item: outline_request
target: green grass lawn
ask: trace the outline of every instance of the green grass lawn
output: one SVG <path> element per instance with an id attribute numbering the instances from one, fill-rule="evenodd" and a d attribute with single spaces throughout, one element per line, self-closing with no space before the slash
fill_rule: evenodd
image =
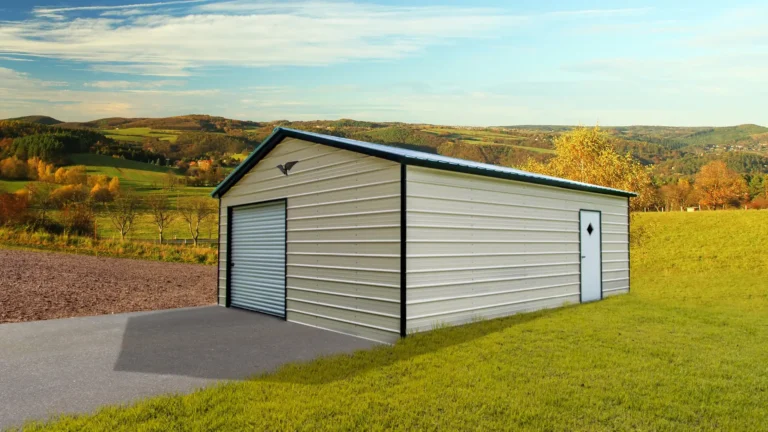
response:
<path id="1" fill-rule="evenodd" d="M 743 431 L 768 430 L 768 291 L 765 276 L 768 272 L 768 255 L 764 251 L 768 233 L 768 212 L 727 211 L 694 213 L 640 214 L 633 216 L 632 293 L 598 302 L 514 316 L 409 336 L 393 346 L 294 365 L 242 382 L 224 384 L 188 395 L 155 397 L 126 407 L 109 407 L 82 417 L 64 417 L 46 425 L 28 425 L 28 430 L 235 430 L 576 430 L 599 431 L 626 430 L 720 430 Z"/>

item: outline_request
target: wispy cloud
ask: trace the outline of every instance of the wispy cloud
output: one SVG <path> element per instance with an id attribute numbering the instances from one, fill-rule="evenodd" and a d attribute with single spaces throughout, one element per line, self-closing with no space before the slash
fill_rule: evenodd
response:
<path id="1" fill-rule="evenodd" d="M 187 81 L 175 80 L 164 80 L 139 82 L 135 81 L 116 80 L 112 81 L 97 81 L 83 84 L 87 87 L 102 89 L 114 89 L 118 90 L 123 89 L 154 89 L 171 86 L 183 86 Z"/>
<path id="2" fill-rule="evenodd" d="M 150 8 L 162 6 L 176 5 L 194 3 L 200 3 L 207 0 L 178 0 L 174 1 L 120 5 L 100 5 L 88 6 L 66 7 L 35 7 L 32 12 L 37 15 L 48 16 L 52 14 L 56 14 L 59 15 L 63 13 L 70 12 L 95 11 L 131 9 Z"/>
<path id="3" fill-rule="evenodd" d="M 30 62 L 34 60 L 23 58 L 14 57 L 6 56 L 0 56 L 0 60 L 12 61 L 21 62 Z"/>
<path id="4" fill-rule="evenodd" d="M 591 9 L 571 10 L 555 11 L 546 13 L 545 16 L 556 17 L 584 17 L 588 18 L 601 17 L 606 17 L 629 16 L 646 14 L 654 9 L 652 8 L 617 8 L 615 9 Z"/>
<path id="5" fill-rule="evenodd" d="M 0 44 L 7 53 L 24 53 L 89 63 L 91 68 L 99 71 L 167 76 L 185 76 L 198 67 L 222 65 L 255 67 L 324 65 L 359 60 L 382 60 L 402 58 L 432 46 L 459 39 L 493 37 L 500 30 L 519 22 L 520 18 L 502 13 L 494 9 L 426 6 L 422 7 L 408 7 L 350 3 L 256 3 L 235 1 L 200 5 L 186 15 L 147 14 L 138 16 L 80 17 L 73 19 L 37 19 L 0 26 Z M 149 3 L 117 6 L 93 6 L 34 9 L 39 14 L 59 14 L 82 10 L 131 11 L 139 7 L 156 7 L 188 2 Z M 234 11 L 248 12 L 244 14 L 229 14 Z"/>

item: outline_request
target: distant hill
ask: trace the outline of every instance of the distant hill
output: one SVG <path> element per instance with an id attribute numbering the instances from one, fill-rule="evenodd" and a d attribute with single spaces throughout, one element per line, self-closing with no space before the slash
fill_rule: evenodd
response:
<path id="1" fill-rule="evenodd" d="M 21 121 L 31 123 L 41 124 L 46 125 L 58 125 L 64 123 L 64 122 L 48 116 L 38 115 L 31 115 L 33 116 L 28 116 L 6 119 L 10 121 Z"/>
<path id="2" fill-rule="evenodd" d="M 260 127 L 261 123 L 257 122 L 229 119 L 222 117 L 203 115 L 185 115 L 180 116 L 161 118 L 121 118 L 117 117 L 100 119 L 86 122 L 63 123 L 62 127 L 72 127 L 102 129 L 147 128 L 165 130 L 224 132 L 232 130 L 252 129 Z"/>
<path id="3" fill-rule="evenodd" d="M 543 161 L 554 156 L 554 142 L 559 136 L 576 127 L 565 125 L 529 125 L 478 127 L 365 121 L 349 119 L 301 121 L 282 120 L 265 122 L 231 119 L 215 116 L 195 114 L 160 118 L 132 118 L 112 117 L 83 122 L 62 123 L 46 116 L 31 116 L 17 119 L 33 123 L 14 126 L 15 135 L 5 134 L 11 138 L 32 133 L 38 128 L 65 129 L 84 129 L 105 135 L 106 144 L 92 151 L 99 154 L 116 155 L 134 160 L 153 161 L 157 158 L 188 161 L 204 158 L 220 161 L 224 167 L 234 166 L 241 157 L 254 148 L 278 126 L 397 146 L 506 166 L 519 166 L 531 159 Z M 731 167 L 744 174 L 755 172 L 768 172 L 768 127 L 751 124 L 726 127 L 611 126 L 602 128 L 616 137 L 616 150 L 622 153 L 630 153 L 644 164 L 654 166 L 654 173 L 664 177 L 689 176 L 705 163 L 714 159 L 726 160 Z"/>

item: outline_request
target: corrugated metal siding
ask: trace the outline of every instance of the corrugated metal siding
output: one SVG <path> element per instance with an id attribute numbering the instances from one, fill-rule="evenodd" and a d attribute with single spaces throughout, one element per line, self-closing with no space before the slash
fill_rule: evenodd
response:
<path id="1" fill-rule="evenodd" d="M 408 166 L 407 175 L 407 331 L 428 330 L 440 324 L 456 324 L 520 312 L 579 302 L 579 209 L 602 210 L 603 232 L 603 292 L 607 296 L 628 291 L 628 248 L 627 199 L 622 198 L 432 169 Z"/>
<path id="2" fill-rule="evenodd" d="M 226 269 L 226 207 L 287 197 L 287 320 L 381 341 L 392 342 L 399 338 L 400 176 L 399 164 L 370 156 L 294 139 L 285 139 L 222 197 L 221 240 L 220 268 Z M 300 161 L 285 177 L 275 166 L 294 160 Z M 219 278 L 220 304 L 225 302 L 226 272 L 222 271 Z"/>
<path id="3" fill-rule="evenodd" d="M 285 316 L 285 282 L 286 210 L 284 201 L 233 208 L 232 215 L 231 259 L 233 264 L 230 270 L 231 283 L 230 305 L 283 317 Z"/>

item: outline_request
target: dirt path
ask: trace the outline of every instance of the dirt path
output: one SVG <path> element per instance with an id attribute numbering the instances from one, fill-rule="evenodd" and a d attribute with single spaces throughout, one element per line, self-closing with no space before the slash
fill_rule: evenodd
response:
<path id="1" fill-rule="evenodd" d="M 0 249 L 0 323 L 38 320 L 195 306 L 213 304 L 216 300 L 216 266 L 171 263 L 115 258 L 106 258 L 68 254 Z"/>

